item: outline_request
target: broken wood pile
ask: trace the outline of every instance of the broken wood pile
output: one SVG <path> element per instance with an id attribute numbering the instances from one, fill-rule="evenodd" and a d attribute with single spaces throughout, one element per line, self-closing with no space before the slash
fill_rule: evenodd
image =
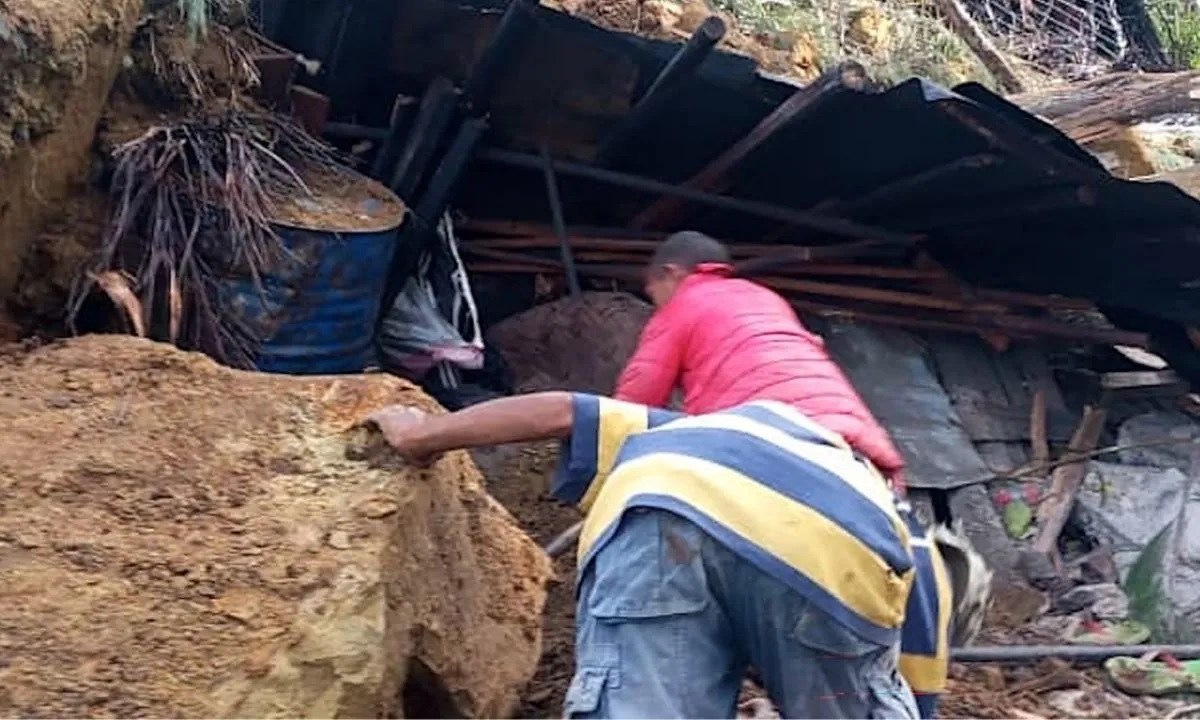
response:
<path id="1" fill-rule="evenodd" d="M 992 342 L 1006 343 L 1008 339 L 1044 337 L 1076 341 L 1145 347 L 1148 341 L 1142 333 L 1075 323 L 1056 317 L 1055 311 L 1096 312 L 1089 300 L 969 287 L 924 255 L 914 264 L 899 264 L 877 246 L 861 243 L 810 247 L 764 244 L 729 243 L 738 274 L 751 277 L 783 294 L 802 312 L 899 327 L 983 334 Z M 458 225 L 468 268 L 476 273 L 565 275 L 565 265 L 558 255 L 559 241 L 552 227 L 528 222 L 497 220 L 467 220 Z M 577 274 L 636 290 L 645 264 L 665 233 L 614 228 L 574 227 L 566 229 Z"/>

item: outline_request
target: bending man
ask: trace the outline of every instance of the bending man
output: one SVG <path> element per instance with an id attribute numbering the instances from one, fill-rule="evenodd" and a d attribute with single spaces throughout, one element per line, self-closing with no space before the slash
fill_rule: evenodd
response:
<path id="1" fill-rule="evenodd" d="M 371 418 L 403 456 L 420 461 L 452 449 L 560 437 L 564 448 L 553 490 L 560 499 L 579 504 L 587 515 L 579 543 L 576 670 L 565 704 L 568 718 L 733 717 L 746 664 L 757 667 L 768 693 L 786 717 L 859 718 L 916 718 L 914 697 L 898 673 L 900 630 L 914 575 L 908 530 L 887 487 L 850 449 L 843 439 L 780 402 L 757 402 L 711 414 L 688 416 L 597 396 L 554 392 L 499 399 L 446 415 L 428 416 L 402 408 L 387 408 Z"/>
<path id="2" fill-rule="evenodd" d="M 883 428 L 876 421 L 844 373 L 829 356 L 820 337 L 808 332 L 787 302 L 771 290 L 748 280 L 732 278 L 728 251 L 720 242 L 698 232 L 680 232 L 669 237 L 658 247 L 646 270 L 645 291 L 658 309 L 643 331 L 638 347 L 618 381 L 615 398 L 654 407 L 664 407 L 676 387 L 683 390 L 684 411 L 693 415 L 721 410 L 756 400 L 774 400 L 786 403 L 843 438 L 896 485 L 902 486 L 903 461 Z"/>

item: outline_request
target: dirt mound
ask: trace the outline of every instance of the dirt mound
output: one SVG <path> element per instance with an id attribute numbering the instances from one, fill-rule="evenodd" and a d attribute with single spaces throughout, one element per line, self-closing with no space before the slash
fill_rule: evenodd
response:
<path id="1" fill-rule="evenodd" d="M 128 23 L 131 8 L 139 4 L 127 0 L 5 0 L 0 6 L 0 161 L 11 156 L 19 142 L 34 140 L 57 128 L 74 88 L 83 82 L 88 72 L 88 54 L 94 45 L 111 45 L 123 49 L 121 38 Z"/>
<path id="2" fill-rule="evenodd" d="M 538 306 L 498 323 L 488 332 L 488 341 L 504 358 L 514 375 L 514 385 L 522 390 L 568 389 L 585 392 L 608 394 L 613 392 L 620 371 L 636 347 L 641 330 L 653 313 L 652 306 L 627 293 L 585 292 L 577 298 L 568 297 Z"/>
<path id="3" fill-rule="evenodd" d="M 0 268 L 0 300 L 9 295 L 27 246 L 46 220 L 54 216 L 69 193 L 85 180 L 90 167 L 90 152 L 98 118 L 121 65 L 141 9 L 141 0 L 0 0 L 0 178 Z"/>
<path id="4" fill-rule="evenodd" d="M 409 468 L 380 446 L 378 437 L 351 427 L 368 410 L 398 400 L 435 410 L 434 403 L 406 382 L 383 375 L 310 378 L 243 373 L 220 367 L 202 356 L 123 336 L 91 336 L 26 353 L 15 349 L 0 358 L 0 580 L 4 609 L 0 613 L 0 715 L 36 717 L 93 716 L 501 716 L 511 711 L 538 658 L 540 617 L 549 570 L 546 558 L 481 486 L 478 473 L 463 453 L 449 455 L 429 471 Z"/>
<path id="5" fill-rule="evenodd" d="M 711 15 L 718 15 L 726 24 L 726 33 L 719 46 L 723 49 L 753 58 L 764 70 L 796 76 L 802 79 L 810 79 L 818 73 L 815 57 L 803 53 L 804 41 L 785 34 L 773 38 L 770 33 L 755 32 L 742 26 L 733 14 L 715 9 L 705 0 L 560 0 L 556 3 L 565 12 L 588 20 L 602 27 L 621 32 L 627 32 L 654 39 L 677 42 L 685 40 Z"/>

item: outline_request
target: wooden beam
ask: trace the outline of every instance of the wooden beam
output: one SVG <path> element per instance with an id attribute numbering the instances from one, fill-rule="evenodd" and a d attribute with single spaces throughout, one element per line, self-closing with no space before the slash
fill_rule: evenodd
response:
<path id="1" fill-rule="evenodd" d="M 631 190 L 659 195 L 672 195 L 712 207 L 739 212 L 758 217 L 822 231 L 830 234 L 857 239 L 874 240 L 885 244 L 907 247 L 915 242 L 914 236 L 850 221 L 797 210 L 769 203 L 731 197 L 697 190 L 627 173 L 618 172 L 576 162 L 556 160 L 551 164 L 556 173 L 582 178 Z M 491 162 L 541 171 L 543 165 L 540 157 L 493 147 L 480 152 L 479 158 Z"/>
<path id="2" fill-rule="evenodd" d="M 1095 450 L 1104 427 L 1106 412 L 1102 407 L 1086 407 L 1083 416 L 1070 442 L 1064 459 L 1075 459 L 1056 468 L 1052 474 L 1051 489 L 1037 509 L 1039 528 L 1033 544 L 1033 550 L 1047 554 L 1055 563 L 1055 567 L 1061 567 L 1057 546 L 1058 538 L 1065 526 L 1072 507 L 1085 478 L 1088 464 L 1087 454 Z"/>
<path id="3" fill-rule="evenodd" d="M 1019 93 L 1025 90 L 1025 85 L 1010 62 L 991 40 L 984 29 L 972 18 L 966 8 L 957 0 L 933 0 L 933 4 L 954 33 L 961 38 L 1007 93 Z"/>

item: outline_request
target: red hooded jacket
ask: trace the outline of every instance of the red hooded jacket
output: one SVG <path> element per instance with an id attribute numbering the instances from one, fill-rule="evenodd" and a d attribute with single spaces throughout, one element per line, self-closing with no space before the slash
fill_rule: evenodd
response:
<path id="1" fill-rule="evenodd" d="M 772 291 L 748 280 L 731 278 L 729 265 L 705 264 L 684 279 L 671 299 L 652 317 L 642 333 L 637 349 L 619 378 L 616 398 L 659 408 L 665 406 L 677 385 L 683 389 L 685 413 L 698 414 L 717 411 L 755 400 L 773 400 L 787 403 L 823 426 L 840 434 L 855 450 L 870 459 L 884 475 L 899 482 L 904 463 L 885 430 L 878 423 L 841 369 L 830 357 L 821 338 L 805 329 L 787 301 Z"/>

